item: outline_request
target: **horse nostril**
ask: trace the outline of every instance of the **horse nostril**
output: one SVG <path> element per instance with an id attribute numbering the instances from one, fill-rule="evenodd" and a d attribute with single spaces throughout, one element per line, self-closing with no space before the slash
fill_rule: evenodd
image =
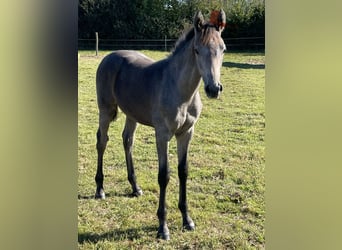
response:
<path id="1" fill-rule="evenodd" d="M 219 85 L 219 91 L 222 92 L 223 88 L 223 87 L 219 82 L 218 87 Z"/>

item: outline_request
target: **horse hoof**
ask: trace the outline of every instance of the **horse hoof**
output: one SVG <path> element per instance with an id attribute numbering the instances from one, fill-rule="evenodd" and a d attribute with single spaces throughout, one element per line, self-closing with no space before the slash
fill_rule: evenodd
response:
<path id="1" fill-rule="evenodd" d="M 159 233 L 158 231 L 157 236 L 158 239 L 166 240 L 170 240 L 170 236 L 169 233 Z"/>
<path id="2" fill-rule="evenodd" d="M 99 190 L 101 191 L 96 191 L 95 195 L 95 199 L 105 199 L 105 193 L 103 189 Z"/>
<path id="3" fill-rule="evenodd" d="M 136 190 L 138 191 L 133 191 L 132 196 L 134 197 L 138 197 L 142 195 L 143 193 L 144 192 L 140 189 Z"/>
<path id="4" fill-rule="evenodd" d="M 191 231 L 195 230 L 195 226 L 194 222 L 190 219 L 189 219 L 185 222 L 183 222 L 183 229 L 190 231 Z"/>
<path id="5" fill-rule="evenodd" d="M 159 227 L 157 235 L 158 240 L 159 239 L 166 240 L 170 240 L 170 236 L 169 231 L 167 227 L 166 228 L 164 227 Z"/>
<path id="6" fill-rule="evenodd" d="M 183 225 L 183 228 L 188 231 L 192 231 L 195 230 L 195 226 L 193 222 L 192 224 L 189 224 Z"/>

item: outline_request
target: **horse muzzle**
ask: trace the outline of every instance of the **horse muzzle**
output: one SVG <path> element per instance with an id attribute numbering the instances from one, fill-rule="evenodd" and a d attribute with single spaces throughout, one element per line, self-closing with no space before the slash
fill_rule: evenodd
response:
<path id="1" fill-rule="evenodd" d="M 223 87 L 220 83 L 218 83 L 216 84 L 206 85 L 205 87 L 205 91 L 209 99 L 210 98 L 218 98 L 218 97 L 220 93 L 221 91 L 222 93 Z"/>

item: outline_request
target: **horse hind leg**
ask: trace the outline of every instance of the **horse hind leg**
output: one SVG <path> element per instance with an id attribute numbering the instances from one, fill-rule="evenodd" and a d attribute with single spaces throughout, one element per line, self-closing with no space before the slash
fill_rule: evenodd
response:
<path id="1" fill-rule="evenodd" d="M 126 120 L 125 127 L 122 134 L 123 144 L 125 152 L 126 164 L 127 168 L 128 180 L 132 187 L 132 191 L 133 189 L 132 195 L 137 197 L 143 194 L 143 193 L 141 189 L 138 185 L 136 179 L 133 162 L 132 153 L 133 146 L 134 140 L 134 133 L 136 129 L 137 125 L 135 121 L 133 121 L 128 118 L 126 118 Z"/>
<path id="2" fill-rule="evenodd" d="M 111 121 L 115 120 L 115 119 L 117 115 L 117 105 L 114 105 L 110 110 L 106 109 L 100 108 L 99 121 L 99 126 L 97 132 L 97 142 L 96 147 L 98 156 L 97 169 L 96 175 L 95 178 L 97 188 L 96 189 L 95 198 L 98 199 L 105 199 L 105 194 L 103 186 L 104 175 L 103 174 L 103 157 L 106 147 L 107 143 L 109 139 L 108 137 L 108 133 L 109 125 Z"/>

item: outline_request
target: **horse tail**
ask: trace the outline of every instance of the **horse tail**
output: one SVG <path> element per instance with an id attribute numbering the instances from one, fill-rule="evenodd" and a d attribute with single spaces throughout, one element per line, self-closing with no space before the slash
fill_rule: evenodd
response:
<path id="1" fill-rule="evenodd" d="M 122 62 L 122 58 L 118 57 L 115 53 L 112 53 L 103 58 L 103 59 L 98 67 L 96 74 L 96 84 L 97 100 L 100 113 L 105 112 L 110 116 L 110 120 L 113 121 L 117 118 L 118 111 L 118 107 L 114 92 L 114 88 L 116 81 L 118 73 L 119 73 Z"/>

